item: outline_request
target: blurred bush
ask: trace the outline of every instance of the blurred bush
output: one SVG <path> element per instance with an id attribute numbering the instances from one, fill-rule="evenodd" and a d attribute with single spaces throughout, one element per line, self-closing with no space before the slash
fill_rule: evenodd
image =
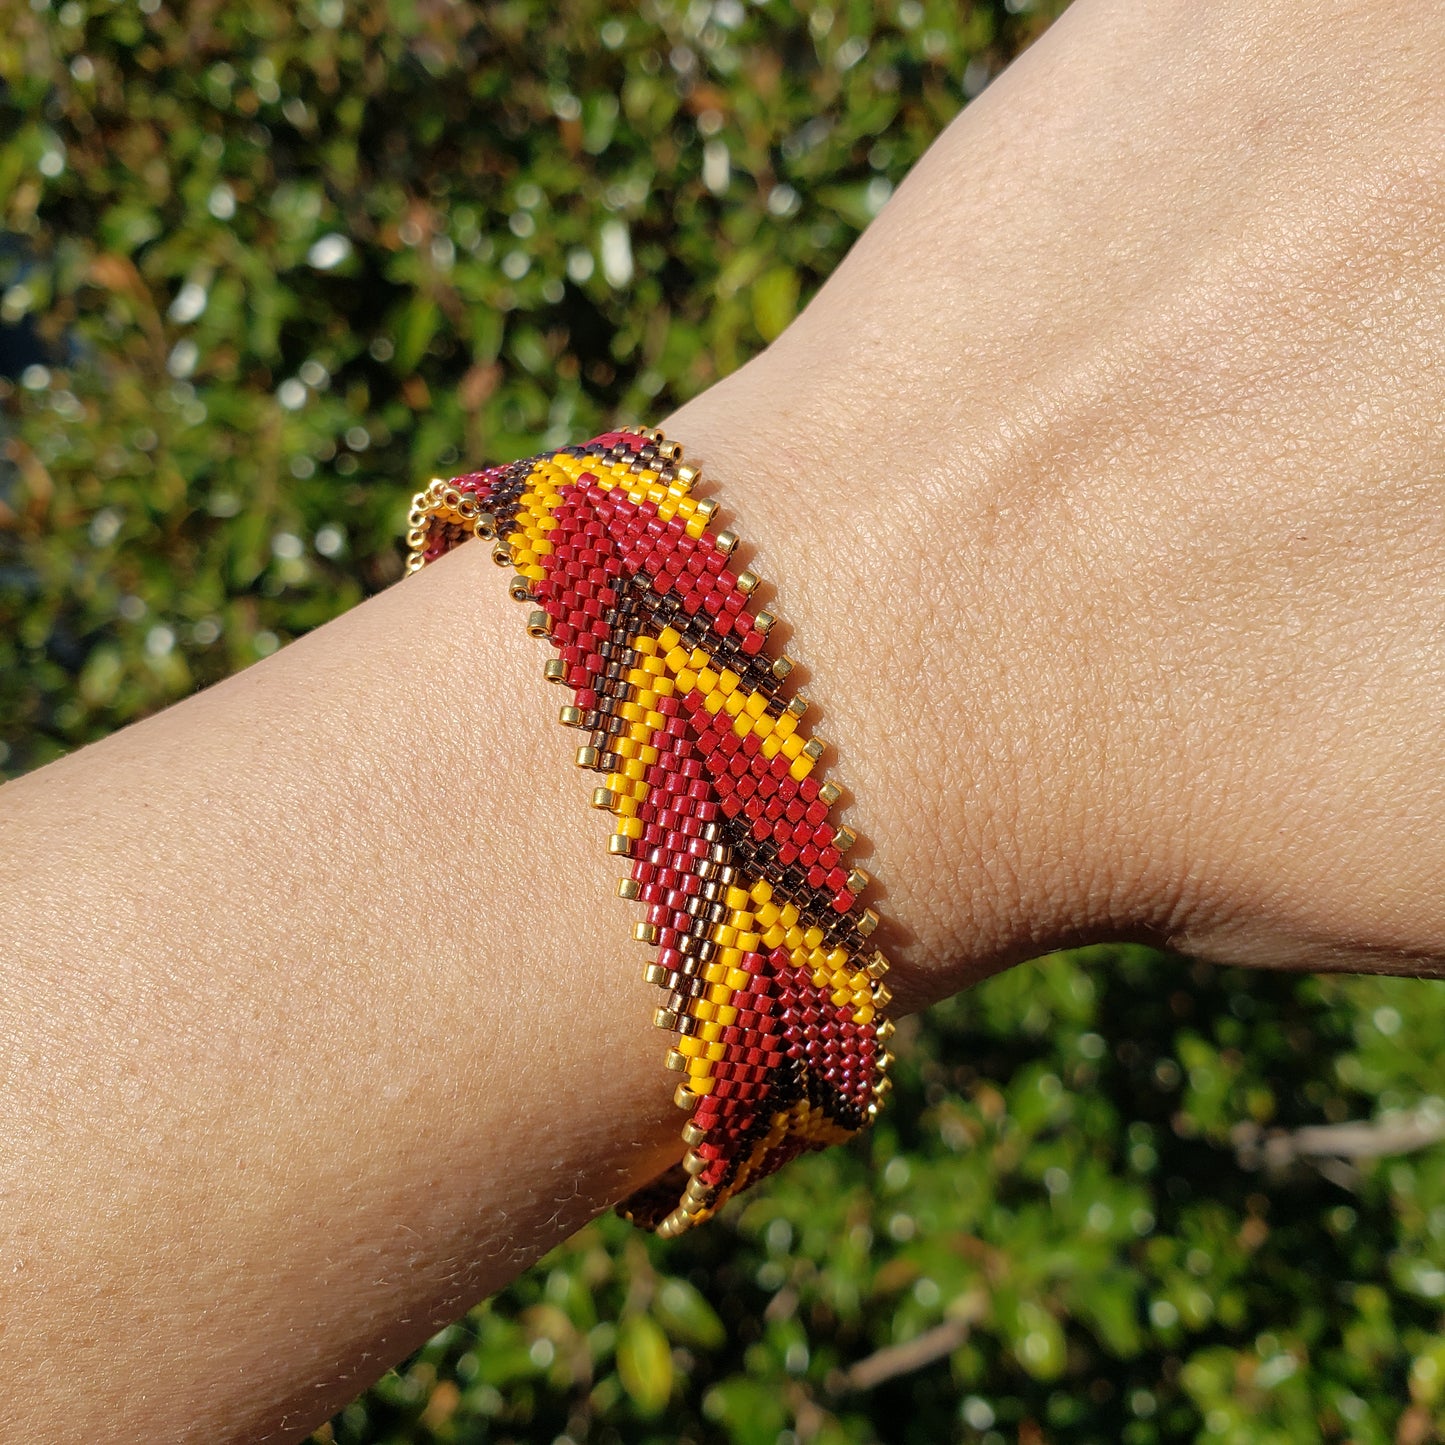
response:
<path id="1" fill-rule="evenodd" d="M 472 459 L 522 454 L 628 417 L 657 418 L 778 333 L 942 126 L 1049 18 L 1031 5 L 710 0 L 465 6 L 446 0 L 64 0 L 10 0 L 0 32 L 0 467 L 0 765 L 24 771 L 246 664 L 398 577 L 401 520 L 414 482 Z M 1428 1143 L 1444 1131 L 1445 1009 L 1433 984 L 1392 980 L 1294 980 L 1210 969 L 1128 948 L 1106 947 L 1023 967 L 901 1029 L 898 1104 L 868 1141 L 800 1162 L 705 1231 L 663 1246 L 610 1219 L 589 1227 L 501 1296 L 449 1327 L 316 1436 L 339 1442 L 1014 1442 L 1424 1445 L 1445 1438 L 1445 1151 Z"/>

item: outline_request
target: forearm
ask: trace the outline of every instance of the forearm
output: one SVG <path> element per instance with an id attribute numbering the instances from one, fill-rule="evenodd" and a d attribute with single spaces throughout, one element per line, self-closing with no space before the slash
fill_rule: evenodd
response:
<path id="1" fill-rule="evenodd" d="M 99 1390 L 78 1403 L 110 1437 L 258 1439 L 265 1424 L 294 1434 L 352 1395 L 381 1368 L 674 1156 L 670 1093 L 647 1022 L 640 960 L 597 818 L 587 811 L 537 652 L 480 547 L 385 595 L 235 680 L 0 792 L 7 857 L 0 933 L 5 939 L 4 1258 L 24 1266 L 9 1277 L 6 1306 L 12 1364 L 64 1358 L 87 1379 L 129 1379 L 124 1405 Z M 165 1390 L 146 1385 L 173 1341 L 185 1357 L 164 1365 Z"/>
<path id="2" fill-rule="evenodd" d="M 1369 526 L 1368 486 L 1419 469 L 1443 368 L 1418 317 L 1440 314 L 1441 273 L 1414 212 L 1351 192 L 1393 240 L 1361 221 L 1331 226 L 1360 116 L 1335 115 L 1329 175 L 1301 156 L 1303 126 L 1322 120 L 1316 92 L 1280 93 L 1277 56 L 1236 57 L 1256 29 L 1190 37 L 1170 6 L 1135 15 L 1084 4 L 947 135 L 802 320 L 768 354 L 678 414 L 668 429 L 705 463 L 795 637 L 783 632 L 877 875 L 903 1004 L 916 1007 L 1007 961 L 1075 938 L 1136 930 L 1185 938 L 1219 918 L 1245 918 L 1258 949 L 1289 917 L 1251 904 L 1291 810 L 1287 748 L 1265 756 L 1230 721 L 1278 700 L 1252 685 L 1290 656 L 1258 595 L 1339 608 L 1361 629 L 1383 610 L 1416 608 L 1410 638 L 1437 636 L 1422 593 L 1379 593 L 1369 568 L 1270 573 L 1282 536 L 1250 536 L 1318 496 L 1297 479 L 1326 474 L 1336 490 L 1311 527 Z M 676 1155 L 674 1111 L 617 877 L 531 642 L 489 561 L 470 547 L 215 690 L 2 792 L 6 1115 L 3 1154 L 10 1360 L 68 1360 L 31 1378 L 63 1395 L 72 1430 L 152 1438 L 285 1437 L 314 1422 L 429 1331 Z M 1399 71 L 1376 104 L 1401 176 L 1422 150 L 1429 105 L 1409 102 L 1420 52 L 1384 36 Z M 1226 136 L 1202 128 L 1227 99 L 1297 136 L 1220 163 Z M 1416 399 L 1389 427 L 1352 427 L 1385 372 Z M 1322 664 L 1285 736 L 1301 755 L 1321 741 Z M 1352 844 L 1380 879 L 1399 816 L 1384 810 Z M 1388 727 L 1440 778 L 1418 708 Z M 1291 256 L 1305 311 L 1263 284 Z M 1311 777 L 1312 833 L 1344 805 Z M 1425 910 L 1405 946 L 1418 955 L 1437 923 Z M 168 1338 L 186 1345 L 154 1385 Z M 1371 309 L 1370 372 L 1356 364 Z M 1275 849 L 1295 890 L 1301 859 Z M 56 1409 L 37 1387 L 22 1408 Z"/>

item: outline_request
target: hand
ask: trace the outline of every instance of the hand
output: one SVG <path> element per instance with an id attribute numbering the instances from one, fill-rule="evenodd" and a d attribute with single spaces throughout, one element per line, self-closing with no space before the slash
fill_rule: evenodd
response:
<path id="1" fill-rule="evenodd" d="M 1370 6 L 1367 44 L 1348 4 L 1182 7 L 1082 1 L 939 141 L 805 314 L 764 356 L 681 412 L 668 428 L 715 465 L 726 502 L 736 507 L 816 679 L 821 734 L 838 745 L 837 777 L 857 788 L 857 828 L 874 847 L 905 1002 L 921 1003 L 1043 948 L 1099 937 L 1145 936 L 1213 960 L 1278 966 L 1435 972 L 1445 957 L 1445 741 L 1445 495 L 1445 114 L 1438 105 L 1439 26 L 1416 7 Z"/>

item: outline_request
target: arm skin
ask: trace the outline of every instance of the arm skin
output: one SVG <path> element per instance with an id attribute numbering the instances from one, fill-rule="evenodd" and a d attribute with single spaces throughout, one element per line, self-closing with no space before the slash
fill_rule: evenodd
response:
<path id="1" fill-rule="evenodd" d="M 1373 0 L 1265 4 L 1082 0 L 942 137 L 803 317 L 764 355 L 663 424 L 704 466 L 797 637 L 792 646 L 878 877 L 902 1006 L 919 1007 L 1023 956 L 1092 937 L 1149 936 L 1218 961 L 1429 972 L 1445 961 L 1445 327 L 1445 111 L 1438 88 L 1444 40 L 1433 8 Z M 27 1383 L 1 1406 L 6 1437 L 41 1439 L 62 1408 L 71 1435 L 112 1440 L 287 1440 L 322 1420 L 427 1335 L 675 1156 L 676 1118 L 614 864 L 522 619 L 481 549 L 465 548 L 238 677 L 0 791 L 0 1076 L 6 1094 L 0 1145 L 0 1360 Z"/>

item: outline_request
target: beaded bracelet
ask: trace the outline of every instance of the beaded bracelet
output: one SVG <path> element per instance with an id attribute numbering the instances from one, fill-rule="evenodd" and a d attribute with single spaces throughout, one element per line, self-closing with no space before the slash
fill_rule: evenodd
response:
<path id="1" fill-rule="evenodd" d="M 640 427 L 431 485 L 415 498 L 409 521 L 410 572 L 473 536 L 491 541 L 493 561 L 512 570 L 511 597 L 533 604 L 527 631 L 555 644 L 543 675 L 573 692 L 559 719 L 590 734 L 575 761 L 606 776 L 591 804 L 616 816 L 610 852 L 633 861 L 618 893 L 647 905 L 634 937 L 657 950 L 644 975 L 666 994 L 654 1022 L 677 1036 L 665 1064 L 682 1076 L 674 1100 L 687 1114 L 681 1162 L 618 1206 L 624 1216 L 663 1235 L 679 1234 L 797 1154 L 845 1140 L 873 1121 L 889 1089 L 887 960 L 870 942 L 880 916 L 855 905 L 870 876 L 841 862 L 856 835 L 828 820 L 841 790 L 816 776 L 824 744 L 799 729 L 808 702 L 781 694 L 793 662 L 763 651 L 774 614 L 748 608 L 759 577 L 727 567 L 739 540 L 731 530 L 710 531 L 719 503 L 690 495 L 699 474 L 658 430 Z"/>

